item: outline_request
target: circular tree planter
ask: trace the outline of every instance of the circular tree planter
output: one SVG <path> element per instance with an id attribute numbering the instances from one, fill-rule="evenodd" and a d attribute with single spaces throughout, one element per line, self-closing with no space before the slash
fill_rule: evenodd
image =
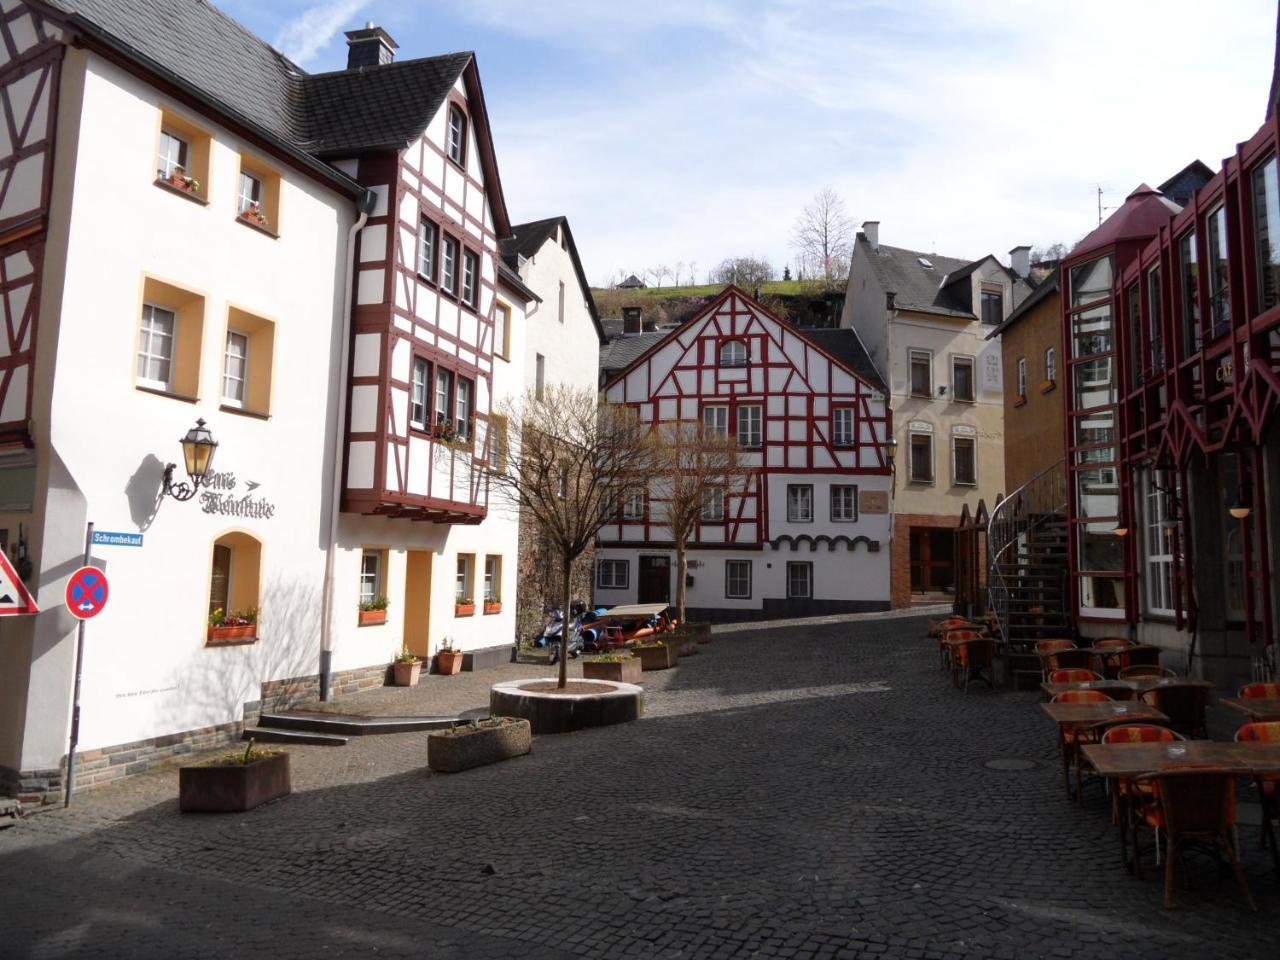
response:
<path id="1" fill-rule="evenodd" d="M 643 689 L 632 684 L 600 680 L 571 680 L 565 691 L 556 691 L 554 678 L 532 678 L 496 684 L 490 690 L 490 713 L 495 716 L 518 717 L 528 720 L 534 734 L 559 733 L 632 721 L 643 715 Z"/>

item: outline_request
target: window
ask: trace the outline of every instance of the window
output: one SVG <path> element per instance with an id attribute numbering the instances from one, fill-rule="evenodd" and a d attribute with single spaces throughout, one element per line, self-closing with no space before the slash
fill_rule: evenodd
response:
<path id="1" fill-rule="evenodd" d="M 203 201 L 205 197 L 205 184 L 208 179 L 211 138 L 208 133 L 177 114 L 162 111 L 155 157 L 156 183 L 170 187 L 177 191 Z"/>
<path id="2" fill-rule="evenodd" d="M 643 490 L 630 490 L 624 494 L 622 514 L 624 520 L 643 520 L 645 515 L 645 494 Z"/>
<path id="3" fill-rule="evenodd" d="M 789 522 L 813 522 L 813 485 L 787 485 L 787 518 Z"/>
<path id="4" fill-rule="evenodd" d="M 231 547 L 225 544 L 215 543 L 213 550 L 213 559 L 210 584 L 209 611 L 211 615 L 220 610 L 226 613 L 230 604 L 230 586 L 232 551 Z"/>
<path id="5" fill-rule="evenodd" d="M 495 306 L 494 317 L 494 351 L 495 355 L 504 359 L 509 359 L 510 351 L 509 335 L 511 315 L 511 308 L 505 304 L 500 302 Z"/>
<path id="6" fill-rule="evenodd" d="M 433 283 L 436 281 L 436 254 L 438 238 L 438 227 L 432 222 L 424 219 L 419 224 L 418 272 L 421 277 Z"/>
<path id="7" fill-rule="evenodd" d="M 186 172 L 189 161 L 189 145 L 187 141 L 170 130 L 162 129 L 159 142 L 157 173 L 159 179 L 166 180 L 173 176 L 176 169 L 180 174 Z"/>
<path id="8" fill-rule="evenodd" d="M 1228 284 L 1228 251 L 1226 209 L 1224 203 L 1207 216 L 1208 267 L 1207 277 L 1211 325 L 1210 338 L 1216 338 L 1228 332 L 1231 326 L 1231 314 Z"/>
<path id="9" fill-rule="evenodd" d="M 490 414 L 489 422 L 490 444 L 489 461 L 494 470 L 505 471 L 508 465 L 508 421 L 506 417 L 498 414 Z"/>
<path id="10" fill-rule="evenodd" d="M 484 603 L 489 604 L 501 603 L 501 571 L 502 557 L 490 555 L 485 557 L 484 582 Z"/>
<path id="11" fill-rule="evenodd" d="M 852 407 L 836 407 L 833 411 L 833 441 L 836 446 L 853 446 L 855 442 L 854 435 L 854 412 Z"/>
<path id="12" fill-rule="evenodd" d="M 151 304 L 144 304 L 138 354 L 137 375 L 139 382 L 165 390 L 170 389 L 172 381 L 172 368 L 176 327 L 176 317 L 174 312 Z"/>
<path id="13" fill-rule="evenodd" d="M 223 403 L 236 407 L 244 407 L 246 392 L 248 344 L 248 337 L 241 333 L 228 330 L 225 348 L 222 391 Z"/>
<path id="14" fill-rule="evenodd" d="M 1027 362 L 1025 357 L 1020 357 L 1017 363 L 1017 396 L 1021 399 L 1025 399 L 1027 395 Z"/>
<path id="15" fill-rule="evenodd" d="M 430 364 L 424 359 L 414 357 L 411 375 L 410 408 L 410 427 L 425 431 L 430 427 Z"/>
<path id="16" fill-rule="evenodd" d="M 457 381 L 455 412 L 455 429 L 459 438 L 468 438 L 471 434 L 473 406 L 472 399 L 473 387 L 471 381 L 459 377 Z"/>
<path id="17" fill-rule="evenodd" d="M 240 171 L 239 188 L 237 207 L 237 214 L 260 211 L 262 202 L 262 181 L 248 172 Z"/>
<path id="18" fill-rule="evenodd" d="M 1280 185 L 1277 174 L 1277 159 L 1274 154 L 1253 169 L 1252 177 L 1253 224 L 1258 275 L 1259 309 L 1266 310 L 1280 303 Z"/>
<path id="19" fill-rule="evenodd" d="M 359 603 L 363 605 L 371 603 L 384 595 L 382 584 L 383 571 L 382 552 L 375 550 L 363 550 L 361 559 Z"/>
<path id="20" fill-rule="evenodd" d="M 952 357 L 952 386 L 953 400 L 971 402 L 975 400 L 974 387 L 974 362 L 972 358 L 964 357 Z"/>
<path id="21" fill-rule="evenodd" d="M 726 560 L 726 589 L 725 596 L 729 599 L 751 599 L 751 583 L 752 565 L 750 560 Z"/>
<path id="22" fill-rule="evenodd" d="M 447 154 L 450 160 L 461 166 L 465 166 L 466 150 L 466 119 L 461 109 L 455 105 L 450 105 L 447 135 Z"/>
<path id="23" fill-rule="evenodd" d="M 455 603 L 467 603 L 474 602 L 473 579 L 475 554 L 458 554 L 456 564 L 455 591 Z"/>
<path id="24" fill-rule="evenodd" d="M 278 173 L 253 158 L 241 155 L 237 182 L 237 217 L 240 221 L 268 232 L 278 230 L 280 177 Z"/>
<path id="25" fill-rule="evenodd" d="M 932 397 L 931 363 L 932 355 L 926 351 L 910 350 L 909 355 L 910 381 L 910 394 L 919 397 Z"/>
<path id="26" fill-rule="evenodd" d="M 703 430 L 707 436 L 728 437 L 728 406 L 719 405 L 715 406 L 705 406 L 702 411 Z"/>
<path id="27" fill-rule="evenodd" d="M 602 559 L 597 562 L 597 589 L 626 589 L 629 585 L 629 564 L 628 560 Z"/>
<path id="28" fill-rule="evenodd" d="M 1150 270 L 1147 275 L 1148 297 L 1148 325 L 1150 370 L 1154 373 L 1160 371 L 1164 364 L 1164 354 L 1161 330 L 1161 276 L 1159 267 Z"/>
<path id="29" fill-rule="evenodd" d="M 478 281 L 479 265 L 478 255 L 469 250 L 463 250 L 462 290 L 462 300 L 473 309 L 477 309 L 479 301 L 479 285 Z"/>
<path id="30" fill-rule="evenodd" d="M 787 579 L 787 599 L 806 599 L 812 597 L 812 562 L 788 562 L 786 567 Z"/>
<path id="31" fill-rule="evenodd" d="M 857 487 L 853 485 L 833 485 L 830 489 L 830 520 L 841 522 L 853 522 L 858 520 L 857 503 Z"/>
<path id="32" fill-rule="evenodd" d="M 1056 353 L 1055 348 L 1051 347 L 1046 349 L 1044 362 L 1045 380 L 1051 383 L 1056 381 Z"/>
<path id="33" fill-rule="evenodd" d="M 1198 351 L 1200 344 L 1200 312 L 1198 296 L 1198 269 L 1195 250 L 1196 236 L 1193 230 L 1178 240 L 1179 274 L 1181 284 L 1184 351 L 1188 354 Z"/>
<path id="34" fill-rule="evenodd" d="M 911 433 L 910 438 L 910 468 L 909 477 L 911 481 L 929 483 L 933 482 L 933 439 L 931 435 L 920 433 Z"/>
<path id="35" fill-rule="evenodd" d="M 703 490 L 701 500 L 701 521 L 706 522 L 723 522 L 725 514 L 725 498 L 724 491 L 719 489 Z"/>
<path id="36" fill-rule="evenodd" d="M 441 277 L 441 286 L 447 293 L 456 296 L 458 291 L 458 241 L 446 235 L 443 239 L 442 246 Z"/>
<path id="37" fill-rule="evenodd" d="M 1174 490 L 1167 471 L 1146 470 L 1143 474 L 1142 494 L 1143 510 L 1143 547 L 1145 570 L 1147 608 L 1149 613 L 1173 616 L 1175 612 L 1173 585 L 1173 537 L 1175 533 L 1172 507 Z"/>
<path id="38" fill-rule="evenodd" d="M 953 483 L 957 485 L 976 485 L 976 442 L 974 438 L 957 436 L 952 438 Z"/>
<path id="39" fill-rule="evenodd" d="M 565 320 L 566 287 L 564 282 L 560 280 L 558 290 L 558 319 L 559 323 L 563 324 Z"/>
<path id="40" fill-rule="evenodd" d="M 226 616 L 250 617 L 258 610 L 261 563 L 261 542 L 246 533 L 232 532 L 219 537 L 213 544 L 210 571 L 208 610 L 210 616 L 219 610 Z M 220 638 L 205 634 L 208 645 L 253 642 L 256 638 Z"/>
<path id="41" fill-rule="evenodd" d="M 535 395 L 538 400 L 543 399 L 545 382 L 545 357 L 537 353 L 535 361 Z"/>
<path id="42" fill-rule="evenodd" d="M 748 354 L 746 344 L 738 340 L 731 340 L 724 343 L 719 349 L 719 367 L 735 367 L 746 366 L 748 362 Z"/>
<path id="43" fill-rule="evenodd" d="M 752 448 L 762 446 L 762 407 L 758 405 L 744 405 L 737 408 L 737 437 L 739 446 Z"/>
<path id="44" fill-rule="evenodd" d="M 1002 322 L 1004 317 L 1003 304 L 1003 292 L 983 290 L 981 294 L 981 319 L 984 324 L 997 325 Z"/>

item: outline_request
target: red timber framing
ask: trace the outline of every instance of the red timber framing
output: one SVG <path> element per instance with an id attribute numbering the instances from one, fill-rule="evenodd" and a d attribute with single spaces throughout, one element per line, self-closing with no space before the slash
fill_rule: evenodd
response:
<path id="1" fill-rule="evenodd" d="M 0 344 L 0 447 L 32 444 L 29 430 L 34 376 L 35 347 L 52 178 L 60 69 L 64 51 L 56 25 L 30 6 L 18 2 L 0 15 L 0 123 L 3 127 L 5 149 L 0 155 L 0 309 L 5 325 Z"/>
<path id="2" fill-rule="evenodd" d="M 769 538 L 769 475 L 784 473 L 791 482 L 803 482 L 803 475 L 889 476 L 885 442 L 890 433 L 890 414 L 882 392 L 739 289 L 732 286 L 609 381 L 603 388 L 607 402 L 633 405 L 643 421 L 653 424 L 680 421 L 703 423 L 709 409 L 720 409 L 729 435 L 739 437 L 745 462 L 756 469 L 741 490 L 726 492 L 722 521 L 702 522 L 691 537 L 690 548 L 758 550 Z M 627 490 L 621 493 L 616 522 L 601 528 L 598 541 L 604 546 L 669 545 L 672 534 L 652 508 L 650 490 L 645 489 L 642 516 L 626 515 Z M 746 363 L 735 365 L 721 364 L 721 349 L 732 340 L 746 345 Z M 836 443 L 834 432 L 836 410 L 848 410 L 853 423 L 848 443 Z M 751 444 L 751 432 L 744 434 L 759 409 L 759 445 Z"/>
<path id="3" fill-rule="evenodd" d="M 344 495 L 344 510 L 444 523 L 479 523 L 487 514 L 488 486 L 483 464 L 487 463 L 491 409 L 498 229 L 508 230 L 494 164 L 480 161 L 489 154 L 487 127 L 479 103 L 478 79 L 473 60 L 462 73 L 466 96 L 454 89 L 425 133 L 403 151 L 361 158 L 356 178 L 364 185 L 387 190 L 386 204 L 370 217 L 360 239 L 357 269 L 363 280 L 373 276 L 380 285 L 375 297 L 360 295 L 354 308 L 353 337 L 377 336 L 377 370 L 359 368 L 359 350 L 352 350 L 351 386 L 376 388 L 378 416 L 362 430 L 348 417 L 348 464 L 355 444 L 373 443 L 373 479 L 370 488 L 353 487 L 349 476 Z M 460 110 L 467 119 L 468 154 L 461 167 L 446 156 L 440 131 L 451 107 Z M 435 430 L 442 422 L 456 426 L 458 397 L 462 382 L 470 388 L 470 444 L 441 442 Z M 414 360 L 429 364 L 427 430 L 411 423 Z M 434 252 L 425 265 L 420 258 L 421 228 L 427 224 Z M 447 377 L 447 406 L 438 402 L 436 376 Z M 466 298 L 464 274 L 471 276 L 475 295 Z M 445 267 L 445 246 L 451 250 L 451 268 Z M 450 269 L 454 282 L 444 282 Z"/>
<path id="4" fill-rule="evenodd" d="M 1279 509 L 1276 474 L 1266 474 L 1264 445 L 1280 436 L 1280 201 L 1276 191 L 1276 160 L 1280 130 L 1273 116 L 1223 164 L 1222 169 L 1197 193 L 1185 209 L 1158 225 L 1144 242 L 1126 242 L 1072 256 L 1063 266 L 1065 284 L 1073 268 L 1110 252 L 1117 267 L 1107 301 L 1114 305 L 1114 347 L 1120 504 L 1116 523 L 1138 531 L 1143 508 L 1139 472 L 1152 474 L 1168 503 L 1173 617 L 1178 629 L 1195 631 L 1199 615 L 1195 557 L 1207 564 L 1205 574 L 1223 567 L 1196 548 L 1190 495 L 1192 471 L 1202 467 L 1220 471 L 1232 461 L 1235 489 L 1196 495 L 1197 502 L 1213 499 L 1248 505 L 1248 515 L 1227 521 L 1239 524 L 1244 580 L 1243 631 L 1251 643 L 1271 644 L 1276 637 L 1269 513 Z M 1140 574 L 1144 563 L 1142 535 L 1123 537 L 1124 618 L 1135 623 L 1145 607 Z M 1079 612 L 1079 580 L 1084 573 L 1073 536 L 1071 559 L 1073 598 Z M 1072 341 L 1070 294 L 1064 297 L 1064 339 L 1069 352 Z M 1078 454 L 1072 411 L 1068 410 L 1068 458 Z M 1072 496 L 1072 520 L 1079 521 L 1080 504 Z M 1186 254 L 1195 262 L 1194 274 L 1185 268 Z"/>

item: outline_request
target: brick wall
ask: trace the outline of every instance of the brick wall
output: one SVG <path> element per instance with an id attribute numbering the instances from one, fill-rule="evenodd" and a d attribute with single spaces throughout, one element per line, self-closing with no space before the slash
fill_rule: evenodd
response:
<path id="1" fill-rule="evenodd" d="M 895 609 L 909 606 L 911 602 L 910 531 L 911 527 L 923 527 L 957 529 L 960 521 L 958 515 L 912 514 L 895 514 L 893 540 L 891 552 L 891 606 Z"/>
<path id="2" fill-rule="evenodd" d="M 1063 404 L 1067 389 L 1066 376 L 1066 360 L 1061 343 L 1060 301 L 1057 295 L 1050 295 L 1001 335 L 1001 343 L 1004 379 L 1005 490 L 1012 492 L 1062 458 L 1065 452 Z M 1017 361 L 1024 356 L 1027 361 L 1027 392 L 1025 402 L 1018 401 Z M 1045 351 L 1051 347 L 1056 349 L 1056 380 L 1052 385 L 1045 383 Z"/>

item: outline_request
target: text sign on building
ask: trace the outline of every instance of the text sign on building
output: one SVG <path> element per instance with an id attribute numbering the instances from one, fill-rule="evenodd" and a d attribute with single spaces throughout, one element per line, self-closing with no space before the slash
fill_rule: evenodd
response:
<path id="1" fill-rule="evenodd" d="M 144 540 L 143 534 L 120 532 L 101 531 L 95 530 L 92 535 L 92 545 L 142 547 Z"/>
<path id="2" fill-rule="evenodd" d="M 68 582 L 65 599 L 66 607 L 73 616 L 83 620 L 91 619 L 101 612 L 105 606 L 109 595 L 109 588 L 106 574 L 96 567 L 86 566 L 78 569 L 71 576 Z"/>
<path id="3" fill-rule="evenodd" d="M 859 512 L 865 514 L 887 514 L 889 510 L 889 495 L 887 491 L 864 491 L 859 491 Z"/>
<path id="4" fill-rule="evenodd" d="M 0 550 L 0 616 L 14 616 L 38 613 L 38 608 L 32 596 L 16 572 L 7 555 Z"/>

